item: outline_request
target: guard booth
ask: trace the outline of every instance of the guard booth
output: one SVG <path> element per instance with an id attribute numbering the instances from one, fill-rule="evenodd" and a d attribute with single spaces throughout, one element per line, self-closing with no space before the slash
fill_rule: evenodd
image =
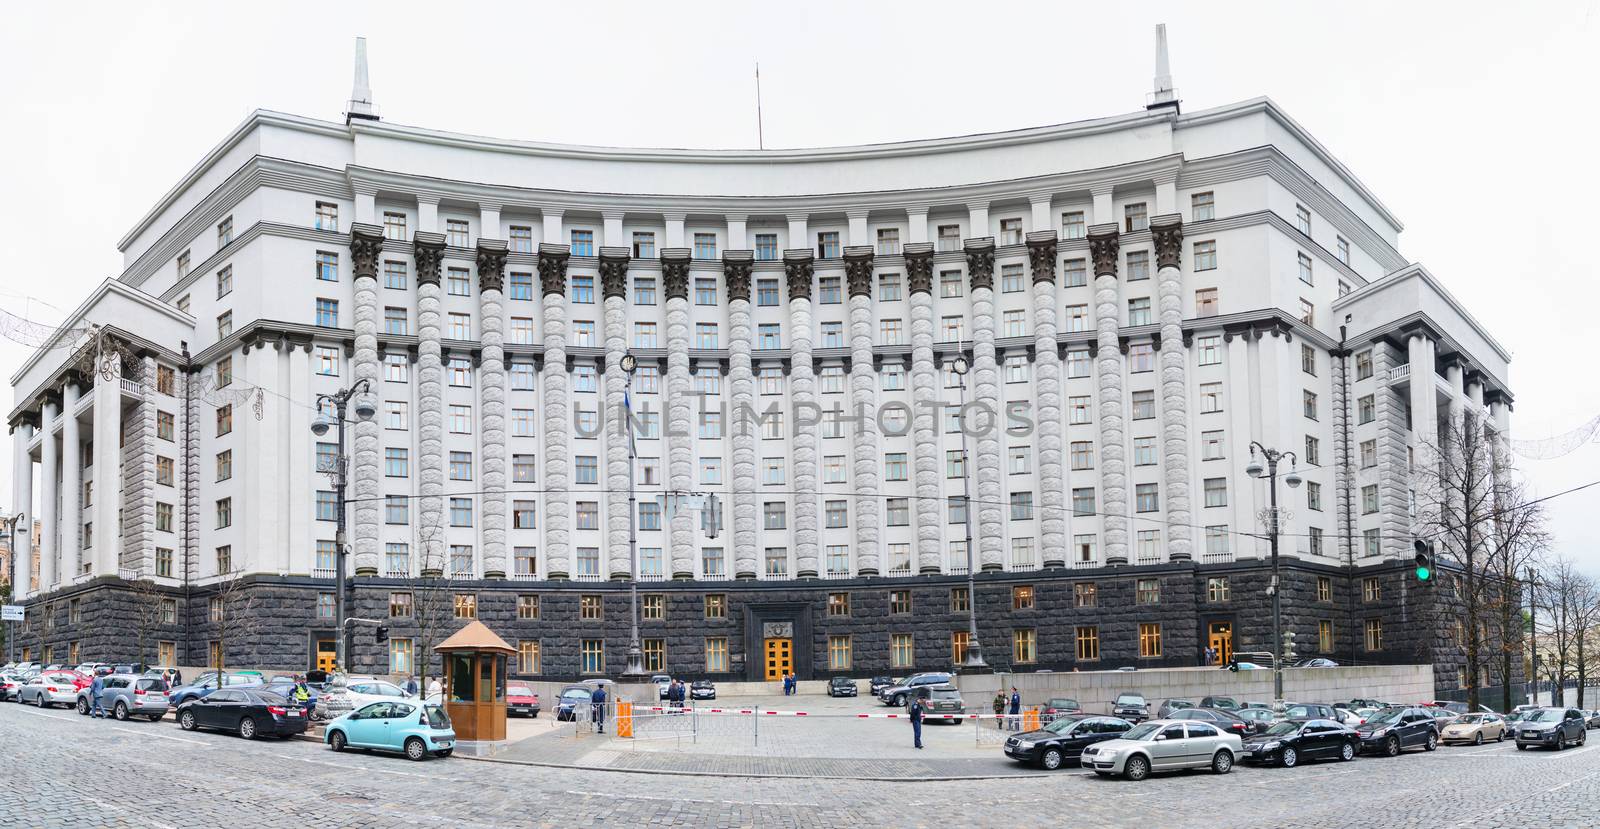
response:
<path id="1" fill-rule="evenodd" d="M 504 741 L 506 737 L 506 714 L 505 695 L 508 660 L 516 651 L 480 621 L 473 621 L 434 648 L 444 664 L 444 703 L 458 740 L 466 742 Z"/>

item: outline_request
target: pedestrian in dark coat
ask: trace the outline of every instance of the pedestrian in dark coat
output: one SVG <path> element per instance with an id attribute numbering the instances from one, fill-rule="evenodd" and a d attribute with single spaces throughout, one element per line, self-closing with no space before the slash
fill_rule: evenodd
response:
<path id="1" fill-rule="evenodd" d="M 596 727 L 597 732 L 603 734 L 606 714 L 606 706 L 607 696 L 604 686 L 597 686 L 591 695 L 592 712 L 591 717 Z"/>
<path id="2" fill-rule="evenodd" d="M 914 747 L 922 750 L 922 728 L 925 709 L 924 697 L 920 693 L 911 700 L 908 710 L 913 731 Z"/>
<path id="3" fill-rule="evenodd" d="M 1010 722 L 1011 730 L 1020 730 L 1020 713 L 1021 701 L 1020 694 L 1015 686 L 1013 686 L 1009 704 Z"/>

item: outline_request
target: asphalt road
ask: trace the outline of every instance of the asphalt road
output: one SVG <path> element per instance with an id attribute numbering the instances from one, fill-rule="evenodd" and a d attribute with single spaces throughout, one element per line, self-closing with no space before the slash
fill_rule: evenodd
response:
<path id="1" fill-rule="evenodd" d="M 1585 829 L 1600 826 L 1600 734 L 1581 749 L 1517 752 L 1510 743 L 1309 765 L 1288 770 L 1243 767 L 1222 778 L 1203 771 L 1158 775 L 1140 783 L 1098 778 L 1075 769 L 1022 780 L 895 783 L 833 780 L 728 778 L 531 767 L 454 758 L 416 763 L 397 757 L 356 753 L 336 755 L 317 743 L 273 740 L 248 742 L 227 734 L 181 732 L 170 718 L 160 723 L 93 721 L 63 709 L 45 711 L 0 703 L 0 749 L 8 759 L 0 775 L 0 827 L 404 827 L 749 826 L 772 827 L 1017 827 L 1069 825 L 1150 829 L 1356 829 L 1496 829 L 1510 827 Z"/>

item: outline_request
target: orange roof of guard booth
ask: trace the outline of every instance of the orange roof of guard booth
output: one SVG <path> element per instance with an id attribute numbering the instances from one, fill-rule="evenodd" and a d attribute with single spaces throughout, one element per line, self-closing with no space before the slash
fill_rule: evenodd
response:
<path id="1" fill-rule="evenodd" d="M 436 652 L 459 651 L 497 651 L 515 655 L 517 651 L 480 621 L 473 621 L 433 648 Z"/>

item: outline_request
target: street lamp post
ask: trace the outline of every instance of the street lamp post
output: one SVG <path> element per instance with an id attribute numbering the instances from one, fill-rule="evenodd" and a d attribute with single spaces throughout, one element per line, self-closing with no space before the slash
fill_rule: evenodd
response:
<path id="1" fill-rule="evenodd" d="M 978 635 L 976 617 L 976 601 L 972 528 L 972 508 L 970 494 L 970 457 L 967 450 L 967 435 L 963 424 L 961 431 L 961 442 L 964 520 L 966 555 L 967 559 L 968 639 L 960 669 L 967 673 L 983 673 L 989 668 L 983 657 Z M 952 370 L 959 376 L 960 401 L 963 410 L 966 403 L 966 391 L 965 378 L 971 368 L 965 356 L 958 354 L 952 364 Z"/>
<path id="2" fill-rule="evenodd" d="M 5 530 L 0 537 L 7 539 L 11 549 L 12 559 L 12 572 L 8 575 L 14 579 L 16 571 L 15 562 L 28 560 L 28 558 L 17 558 L 24 554 L 18 550 L 16 526 L 24 520 L 25 513 L 20 512 L 11 517 L 0 517 L 0 524 L 4 524 Z M 14 634 L 15 628 L 14 622 L 6 620 L 7 662 L 14 662 L 15 638 Z M 12 584 L 12 599 L 14 603 L 21 595 L 23 588 L 21 584 Z M 27 538 L 26 527 L 23 538 Z M 31 550 L 27 555 L 31 558 Z"/>
<path id="3" fill-rule="evenodd" d="M 1269 521 L 1271 576 L 1270 588 L 1273 631 L 1273 661 L 1275 701 L 1280 702 L 1284 699 L 1282 665 L 1284 644 L 1281 609 L 1281 587 L 1279 563 L 1279 542 L 1280 522 L 1276 488 L 1279 462 L 1288 457 L 1292 463 L 1283 481 L 1291 488 L 1297 488 L 1302 480 L 1294 467 L 1298 457 L 1292 452 L 1281 452 L 1266 447 L 1256 441 L 1250 441 L 1251 460 L 1244 471 L 1253 478 L 1267 477 L 1269 492 Z M 1265 468 L 1257 456 L 1258 450 L 1266 461 Z"/>
<path id="4" fill-rule="evenodd" d="M 1538 585 L 1537 575 L 1530 567 L 1527 572 L 1529 624 L 1530 658 L 1526 684 L 1527 688 L 1527 703 L 1537 705 L 1538 683 L 1537 675 L 1538 665 L 1536 614 L 1537 589 Z"/>
<path id="5" fill-rule="evenodd" d="M 630 593 L 630 615 L 631 625 L 626 667 L 623 676 L 637 681 L 645 675 L 642 657 L 639 623 L 637 536 L 637 508 L 635 484 L 636 451 L 631 410 L 629 405 L 622 414 L 628 430 L 628 458 L 629 464 L 628 489 L 630 571 L 629 585 Z M 626 353 L 621 359 L 620 365 L 627 377 L 628 387 L 631 392 L 633 375 L 637 367 L 637 359 L 632 353 Z"/>
<path id="6" fill-rule="evenodd" d="M 346 590 L 346 561 L 348 548 L 346 491 L 348 482 L 348 462 L 346 446 L 346 412 L 351 400 L 355 401 L 354 413 L 359 420 L 368 421 L 375 416 L 376 408 L 370 393 L 370 382 L 365 377 L 347 388 L 331 394 L 319 394 L 317 398 L 318 417 L 312 422 L 311 429 L 316 436 L 326 435 L 330 428 L 336 429 L 337 453 L 333 470 L 323 470 L 333 477 L 336 496 L 336 598 L 335 602 L 336 624 L 336 670 L 347 671 Z M 335 407 L 331 419 L 324 406 L 328 402 Z"/>

